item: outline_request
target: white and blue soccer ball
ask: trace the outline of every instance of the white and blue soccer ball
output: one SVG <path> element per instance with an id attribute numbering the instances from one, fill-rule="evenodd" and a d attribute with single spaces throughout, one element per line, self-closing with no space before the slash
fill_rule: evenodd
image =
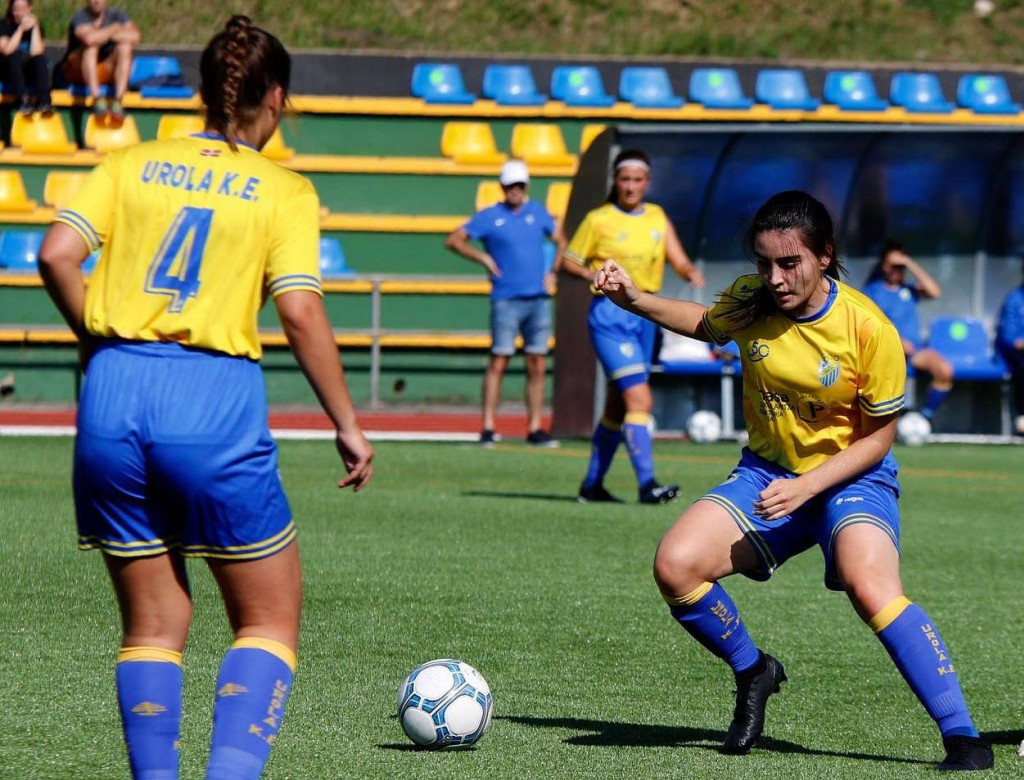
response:
<path id="1" fill-rule="evenodd" d="M 897 439 L 902 443 L 908 446 L 920 446 L 926 443 L 931 433 L 931 426 L 927 418 L 917 412 L 908 412 L 900 417 L 897 422 Z"/>
<path id="2" fill-rule="evenodd" d="M 698 410 L 691 415 L 687 423 L 686 430 L 691 441 L 698 443 L 710 443 L 717 442 L 722 436 L 722 421 L 718 414 L 709 410 Z"/>
<path id="3" fill-rule="evenodd" d="M 410 673 L 398 690 L 397 703 L 398 718 L 406 735 L 417 745 L 433 749 L 464 748 L 475 744 L 485 733 L 490 725 L 493 707 L 493 699 L 488 683 L 478 671 L 467 663 L 453 659 L 436 659 L 420 665 Z"/>

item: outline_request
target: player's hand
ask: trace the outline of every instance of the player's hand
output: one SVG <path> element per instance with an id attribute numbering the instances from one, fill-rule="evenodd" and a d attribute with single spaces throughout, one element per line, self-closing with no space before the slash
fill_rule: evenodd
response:
<path id="1" fill-rule="evenodd" d="M 607 260 L 596 273 L 593 283 L 595 289 L 603 293 L 620 306 L 627 306 L 636 300 L 640 292 L 627 272 L 613 260 Z"/>
<path id="2" fill-rule="evenodd" d="M 24 31 L 30 31 L 38 24 L 36 17 L 31 14 L 27 14 L 22 20 L 19 26 Z"/>
<path id="3" fill-rule="evenodd" d="M 544 285 L 545 289 L 549 295 L 555 295 L 557 291 L 557 275 L 553 272 L 547 272 L 544 276 Z"/>
<path id="4" fill-rule="evenodd" d="M 694 288 L 700 289 L 704 287 L 706 283 L 705 277 L 700 269 L 694 266 L 690 272 L 687 278 L 688 283 Z"/>
<path id="5" fill-rule="evenodd" d="M 359 429 L 339 431 L 336 434 L 336 447 L 347 472 L 346 476 L 338 482 L 338 487 L 342 489 L 352 485 L 354 492 L 359 492 L 369 483 L 373 474 L 373 466 L 372 462 L 375 454 L 371 444 Z"/>
<path id="6" fill-rule="evenodd" d="M 753 502 L 754 514 L 765 520 L 772 521 L 778 520 L 795 511 L 813 497 L 813 493 L 805 489 L 799 477 L 788 479 L 777 479 L 773 481 L 759 494 L 759 498 Z"/>
<path id="7" fill-rule="evenodd" d="M 502 275 L 499 267 L 492 257 L 487 253 L 481 253 L 480 262 L 485 268 L 491 276 L 498 277 Z"/>

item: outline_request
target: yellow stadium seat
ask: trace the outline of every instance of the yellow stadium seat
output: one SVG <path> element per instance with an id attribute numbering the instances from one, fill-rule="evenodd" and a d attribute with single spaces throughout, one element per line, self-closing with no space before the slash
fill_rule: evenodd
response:
<path id="1" fill-rule="evenodd" d="M 441 154 L 445 157 L 453 159 L 456 163 L 475 164 L 499 164 L 507 160 L 507 155 L 498 151 L 492 130 L 487 122 L 446 122 L 443 129 L 441 141 Z"/>
<path id="2" fill-rule="evenodd" d="M 17 170 L 5 169 L 0 169 L 0 211 L 15 212 L 24 212 L 33 211 L 36 207 L 36 201 L 28 199 L 24 182 L 21 175 Z"/>
<path id="3" fill-rule="evenodd" d="M 159 121 L 156 136 L 158 140 L 164 140 L 172 138 L 185 137 L 204 130 L 205 124 L 202 117 L 192 114 L 164 114 Z"/>
<path id="4" fill-rule="evenodd" d="M 608 127 L 604 124 L 587 124 L 582 128 L 579 147 L 579 154 L 584 154 L 589 147 L 592 141 Z"/>
<path id="5" fill-rule="evenodd" d="M 14 115 L 11 130 L 11 142 L 13 146 L 21 147 L 26 154 L 73 154 L 77 149 L 76 144 L 70 141 L 60 114 L 54 113 L 46 115 L 38 113 L 28 116 L 18 113 Z"/>
<path id="6" fill-rule="evenodd" d="M 295 154 L 294 148 L 286 147 L 280 127 L 277 127 L 271 137 L 261 151 L 265 156 L 274 160 L 287 160 L 292 158 Z"/>
<path id="7" fill-rule="evenodd" d="M 141 140 L 136 122 L 132 116 L 125 116 L 123 120 L 118 122 L 112 121 L 106 118 L 100 118 L 91 113 L 86 123 L 84 140 L 86 146 L 94 149 L 98 152 L 104 153 L 128 146 L 140 143 Z"/>
<path id="8" fill-rule="evenodd" d="M 568 153 L 562 133 L 557 124 L 533 124 L 522 123 L 514 125 L 511 143 L 511 152 L 514 157 L 525 160 L 529 164 L 557 166 L 575 165 L 578 159 L 576 155 Z"/>
<path id="9" fill-rule="evenodd" d="M 549 185 L 546 198 L 546 208 L 559 223 L 564 218 L 569 200 L 572 186 L 570 182 L 554 182 Z"/>
<path id="10" fill-rule="evenodd" d="M 481 181 L 478 185 L 476 196 L 475 207 L 477 211 L 486 208 L 504 200 L 505 199 L 504 192 L 500 184 L 496 181 L 489 181 Z"/>
<path id="11" fill-rule="evenodd" d="M 88 172 L 52 171 L 47 174 L 44 186 L 44 204 L 59 210 L 67 205 L 88 178 Z"/>

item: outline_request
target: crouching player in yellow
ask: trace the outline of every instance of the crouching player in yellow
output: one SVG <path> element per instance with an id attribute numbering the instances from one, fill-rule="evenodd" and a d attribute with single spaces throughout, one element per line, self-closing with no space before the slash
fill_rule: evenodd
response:
<path id="1" fill-rule="evenodd" d="M 816 545 L 825 553 L 825 585 L 845 592 L 858 615 L 875 633 L 904 678 L 938 726 L 946 753 L 939 770 L 982 770 L 993 766 L 993 751 L 974 726 L 947 648 L 929 615 L 905 597 L 899 571 L 898 468 L 891 451 L 898 413 L 904 402 L 904 353 L 897 330 L 868 298 L 839 281 L 840 271 L 831 216 L 820 202 L 802 191 L 774 195 L 757 211 L 746 239 L 758 273 L 738 278 L 711 308 L 642 291 L 616 262 L 608 261 L 598 272 L 594 286 L 614 303 L 676 332 L 722 345 L 734 338 L 741 347 L 744 416 L 750 441 L 729 477 L 687 508 L 661 540 L 654 561 L 655 578 L 675 620 L 710 652 L 728 663 L 736 676 L 736 708 L 722 748 L 727 753 L 746 754 L 762 734 L 767 702 L 787 678 L 781 661 L 759 649 L 720 580 L 736 572 L 764 581 L 786 560 Z"/>

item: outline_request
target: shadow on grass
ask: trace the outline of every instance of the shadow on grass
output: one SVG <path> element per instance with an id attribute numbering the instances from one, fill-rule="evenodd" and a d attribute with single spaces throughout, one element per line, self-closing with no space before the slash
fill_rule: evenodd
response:
<path id="1" fill-rule="evenodd" d="M 568 718 L 539 718 L 538 717 L 512 716 L 497 716 L 496 719 L 533 727 L 546 728 L 572 729 L 588 733 L 567 738 L 565 742 L 572 745 L 606 747 L 690 747 L 718 752 L 725 737 L 725 732 L 712 729 L 701 729 L 682 726 L 666 726 Z M 929 765 L 934 762 L 865 753 L 855 753 L 814 749 L 788 741 L 762 736 L 758 743 L 756 750 L 780 753 L 826 756 L 848 759 L 889 763 Z"/>
<path id="2" fill-rule="evenodd" d="M 985 731 L 980 735 L 994 744 L 1003 744 L 1017 746 L 1024 740 L 1024 729 L 1013 729 L 1015 730 L 993 731 Z"/>

